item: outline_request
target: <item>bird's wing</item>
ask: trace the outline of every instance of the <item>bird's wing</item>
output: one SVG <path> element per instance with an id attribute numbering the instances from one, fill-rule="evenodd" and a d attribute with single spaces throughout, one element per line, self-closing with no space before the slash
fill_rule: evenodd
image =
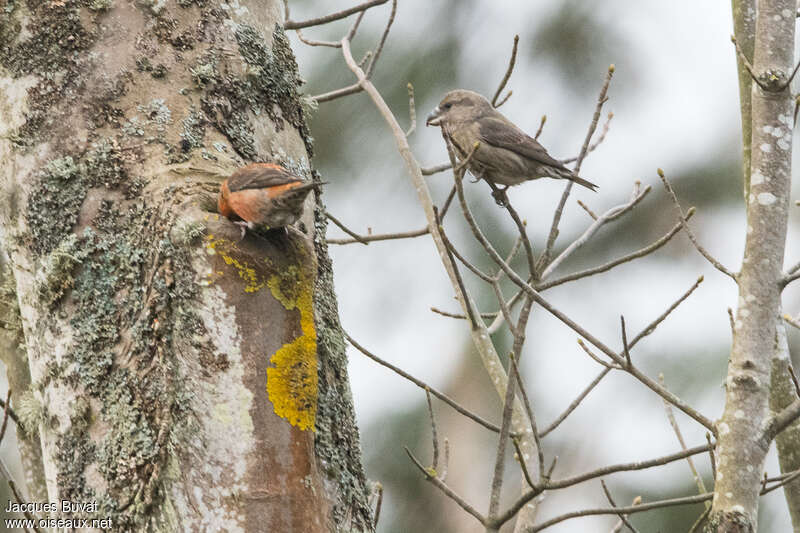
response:
<path id="1" fill-rule="evenodd" d="M 559 161 L 551 157 L 540 143 L 522 131 L 514 125 L 499 118 L 493 117 L 484 117 L 479 120 L 479 137 L 480 141 L 492 146 L 509 150 L 523 157 L 560 169 L 568 170 Z"/>
<path id="2" fill-rule="evenodd" d="M 255 163 L 246 166 L 234 172 L 228 180 L 228 186 L 231 193 L 251 189 L 260 189 L 289 184 L 304 181 L 299 177 L 294 175 L 285 169 L 277 165 L 266 163 Z"/>

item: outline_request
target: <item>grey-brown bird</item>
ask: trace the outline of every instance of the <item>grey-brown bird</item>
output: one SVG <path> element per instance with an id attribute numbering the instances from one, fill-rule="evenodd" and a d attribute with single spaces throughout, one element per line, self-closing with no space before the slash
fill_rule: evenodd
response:
<path id="1" fill-rule="evenodd" d="M 460 161 L 466 159 L 477 141 L 478 147 L 468 162 L 468 168 L 475 177 L 487 181 L 492 188 L 497 203 L 503 205 L 505 200 L 505 190 L 509 186 L 544 177 L 570 180 L 594 191 L 598 188 L 594 183 L 580 177 L 551 156 L 539 142 L 524 132 L 493 107 L 489 101 L 478 93 L 467 90 L 455 90 L 447 93 L 436 108 L 429 115 L 426 122 L 427 126 L 440 126 L 445 137 L 452 145 Z"/>

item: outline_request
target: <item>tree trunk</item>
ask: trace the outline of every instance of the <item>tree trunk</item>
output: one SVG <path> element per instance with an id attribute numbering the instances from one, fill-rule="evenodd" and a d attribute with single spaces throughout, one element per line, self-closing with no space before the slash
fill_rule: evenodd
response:
<path id="1" fill-rule="evenodd" d="M 740 110 L 742 131 L 743 173 L 743 188 L 745 199 L 749 193 L 750 177 L 752 128 L 751 103 L 752 79 L 750 74 L 746 68 L 743 59 L 737 56 L 737 68 L 740 99 Z M 756 12 L 756 0 L 732 0 L 732 8 L 735 37 L 745 57 L 752 62 L 754 45 Z"/>
<path id="2" fill-rule="evenodd" d="M 770 399 L 769 401 L 771 413 L 774 416 L 786 408 L 798 397 L 789 370 L 791 363 L 785 325 L 782 320 L 778 319 L 777 324 L 777 336 L 771 371 Z M 796 420 L 775 438 L 778 451 L 781 473 L 790 473 L 800 468 L 800 420 Z M 783 490 L 788 506 L 794 533 L 800 533 L 800 480 L 794 480 L 784 486 Z"/>
<path id="3" fill-rule="evenodd" d="M 14 275 L 32 382 L 23 424 L 39 430 L 48 501 L 99 502 L 99 509 L 85 518 L 112 518 L 115 530 L 328 532 L 372 530 L 327 250 L 324 245 L 325 221 L 312 198 L 298 230 L 240 237 L 238 228 L 215 213 L 215 198 L 221 178 L 248 161 L 276 161 L 311 180 L 311 146 L 294 58 L 282 29 L 282 4 L 277 0 L 241 3 L 216 0 L 0 0 L 0 161 L 0 210 L 11 214 L 1 224 Z"/>
<path id="4" fill-rule="evenodd" d="M 720 532 L 756 532 L 760 482 L 765 457 L 772 437 L 767 429 L 771 364 L 777 338 L 776 321 L 780 313 L 780 289 L 788 216 L 791 176 L 792 97 L 788 88 L 781 88 L 792 72 L 796 6 L 794 0 L 763 0 L 758 4 L 754 56 L 755 73 L 767 89 L 752 83 L 752 147 L 750 191 L 747 200 L 747 216 L 748 226 L 743 263 L 739 277 L 739 302 L 726 384 L 726 404 L 722 419 L 718 422 L 717 473 L 711 520 L 712 530 Z"/>

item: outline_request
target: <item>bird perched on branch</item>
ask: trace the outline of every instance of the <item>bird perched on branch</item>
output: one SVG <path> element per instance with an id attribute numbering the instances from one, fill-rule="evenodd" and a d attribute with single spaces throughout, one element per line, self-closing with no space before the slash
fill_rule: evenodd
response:
<path id="1" fill-rule="evenodd" d="M 302 212 L 302 205 L 309 192 L 323 184 L 308 182 L 290 172 L 282 166 L 270 163 L 253 163 L 239 169 L 222 183 L 218 198 L 218 207 L 219 213 L 242 226 L 242 237 L 246 228 L 261 227 L 265 229 L 271 229 L 289 226 L 298 220 Z"/>
<path id="2" fill-rule="evenodd" d="M 525 133 L 493 107 L 489 101 L 479 94 L 468 90 L 455 90 L 447 93 L 436 108 L 428 115 L 426 125 L 431 126 L 440 126 L 444 137 L 453 147 L 459 160 L 463 161 L 468 158 L 467 167 L 476 178 L 485 180 L 492 187 L 494 196 L 498 204 L 505 205 L 505 191 L 509 186 L 544 177 L 566 179 L 595 191 L 596 185 L 580 177 L 548 154 L 539 142 Z"/>

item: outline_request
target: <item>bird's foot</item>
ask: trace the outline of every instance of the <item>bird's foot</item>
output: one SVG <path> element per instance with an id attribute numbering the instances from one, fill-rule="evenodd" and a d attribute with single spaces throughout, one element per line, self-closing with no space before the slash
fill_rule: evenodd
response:
<path id="1" fill-rule="evenodd" d="M 241 234 L 240 240 L 243 240 L 245 236 L 247 228 L 252 228 L 252 227 L 249 222 L 243 221 L 233 221 L 234 225 L 240 226 Z"/>
<path id="2" fill-rule="evenodd" d="M 498 188 L 493 188 L 492 193 L 493 198 L 494 198 L 497 205 L 505 208 L 508 204 L 508 200 L 506 192 L 507 187 L 502 189 Z"/>

